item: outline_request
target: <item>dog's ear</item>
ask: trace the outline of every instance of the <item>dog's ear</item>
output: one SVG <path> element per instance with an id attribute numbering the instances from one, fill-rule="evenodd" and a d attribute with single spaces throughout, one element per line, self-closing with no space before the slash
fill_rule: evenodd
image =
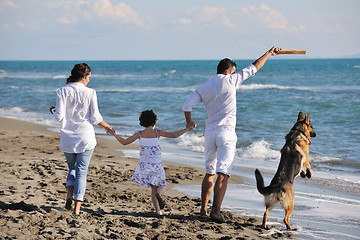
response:
<path id="1" fill-rule="evenodd" d="M 305 118 L 305 123 L 308 124 L 310 123 L 310 118 L 308 113 L 306 113 Z"/>
<path id="2" fill-rule="evenodd" d="M 301 121 L 304 120 L 304 117 L 302 112 L 300 111 L 298 115 L 298 117 L 297 121 Z"/>

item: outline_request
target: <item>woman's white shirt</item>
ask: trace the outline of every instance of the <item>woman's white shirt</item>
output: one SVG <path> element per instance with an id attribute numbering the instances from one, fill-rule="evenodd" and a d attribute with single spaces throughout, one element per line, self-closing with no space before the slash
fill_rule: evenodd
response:
<path id="1" fill-rule="evenodd" d="M 100 123 L 103 119 L 99 111 L 98 107 L 96 91 L 90 88 L 86 87 L 81 83 L 74 82 L 76 83 L 70 83 L 56 91 L 57 95 L 57 100 L 54 115 L 57 120 L 61 122 L 60 137 L 60 146 L 63 151 L 69 153 L 80 153 L 92 149 L 96 146 L 96 142 L 95 133 L 93 125 Z"/>

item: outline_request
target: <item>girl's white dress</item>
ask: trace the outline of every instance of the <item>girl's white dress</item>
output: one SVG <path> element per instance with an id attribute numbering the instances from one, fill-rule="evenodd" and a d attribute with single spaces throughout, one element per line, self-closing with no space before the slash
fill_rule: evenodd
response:
<path id="1" fill-rule="evenodd" d="M 161 158 L 161 148 L 159 143 L 159 139 L 157 133 L 157 127 L 156 130 L 156 138 L 142 138 L 139 131 L 136 132 L 140 135 L 139 143 L 140 142 L 139 152 L 140 156 L 140 160 L 131 179 L 132 181 L 140 184 L 146 187 L 150 187 L 150 185 L 157 186 L 166 186 L 166 180 L 165 173 Z"/>

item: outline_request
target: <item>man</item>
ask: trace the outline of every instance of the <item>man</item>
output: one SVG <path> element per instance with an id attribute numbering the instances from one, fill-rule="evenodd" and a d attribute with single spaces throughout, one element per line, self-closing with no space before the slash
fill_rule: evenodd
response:
<path id="1" fill-rule="evenodd" d="M 235 132 L 236 122 L 236 91 L 243 82 L 243 81 L 252 76 L 262 67 L 271 55 L 277 55 L 281 48 L 273 47 L 254 62 L 236 74 L 236 63 L 227 58 L 220 61 L 217 67 L 217 74 L 211 77 L 207 82 L 196 88 L 195 92 L 187 99 L 182 108 L 184 112 L 187 125 L 195 127 L 196 123 L 192 121 L 191 115 L 192 107 L 201 102 L 204 103 L 208 116 L 206 123 L 205 136 L 205 175 L 202 183 L 201 198 L 202 203 L 200 213 L 201 216 L 207 216 L 207 206 L 213 189 L 213 185 L 216 175 L 218 176 L 214 187 L 214 195 L 213 204 L 210 216 L 212 220 L 219 223 L 223 223 L 224 219 L 220 212 L 221 205 L 226 192 L 228 181 L 235 156 L 237 137 Z"/>

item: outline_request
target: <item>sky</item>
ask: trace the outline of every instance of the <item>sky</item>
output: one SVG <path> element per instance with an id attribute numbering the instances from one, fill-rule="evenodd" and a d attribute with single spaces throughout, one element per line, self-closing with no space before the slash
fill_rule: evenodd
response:
<path id="1" fill-rule="evenodd" d="M 256 59 L 273 46 L 278 46 L 284 49 L 307 49 L 307 55 L 289 57 L 296 58 L 360 58 L 360 0 L 303 0 L 299 1 L 283 0 L 229 0 L 225 1 L 211 0 L 183 0 L 179 1 L 165 0 L 26 0 L 0 0 L 0 60 L 195 60 L 220 59 L 224 57 L 235 59 Z"/>

